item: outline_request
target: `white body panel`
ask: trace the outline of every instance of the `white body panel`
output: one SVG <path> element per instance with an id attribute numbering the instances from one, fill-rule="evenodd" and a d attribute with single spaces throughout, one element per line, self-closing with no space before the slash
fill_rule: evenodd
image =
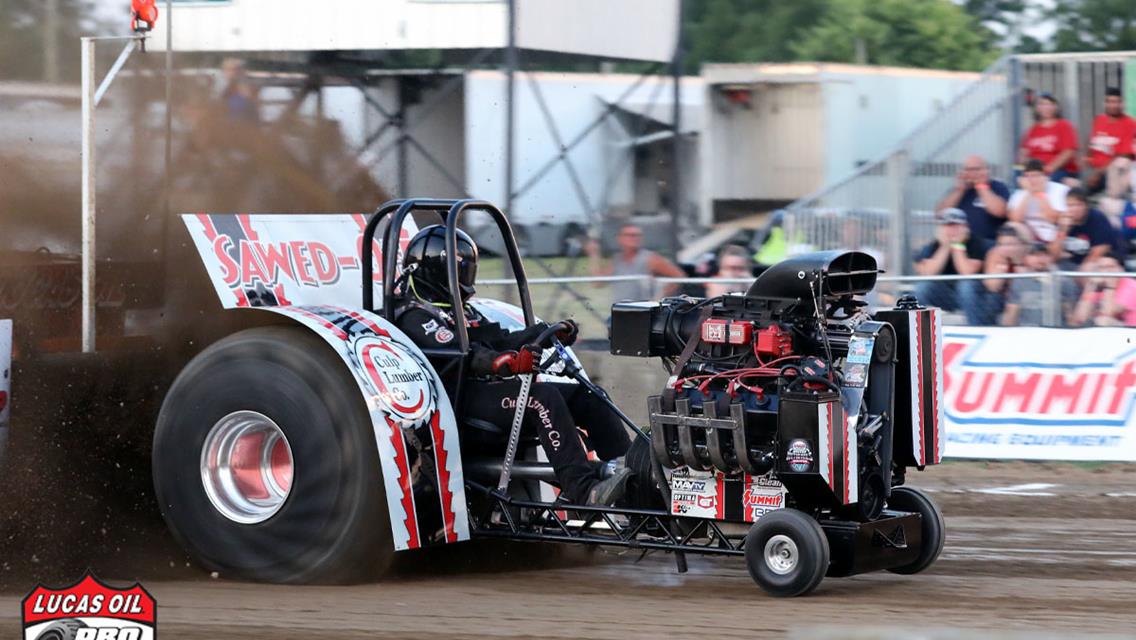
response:
<path id="1" fill-rule="evenodd" d="M 259 307 L 291 318 L 323 338 L 340 356 L 358 384 L 372 420 L 396 549 L 412 549 L 431 543 L 449 543 L 469 539 L 457 419 L 445 390 L 422 351 L 400 330 L 380 316 L 360 310 L 362 231 L 367 220 L 361 215 L 223 215 L 201 214 L 182 216 L 224 308 Z M 416 440 L 433 443 L 433 483 L 440 489 L 436 505 L 416 504 L 413 475 L 428 473 L 427 464 L 410 464 L 410 448 Z M 426 508 L 441 508 L 442 532 L 419 530 L 419 513 Z M 409 220 L 402 234 L 404 244 L 415 230 Z M 376 301 L 382 297 L 376 286 Z"/>

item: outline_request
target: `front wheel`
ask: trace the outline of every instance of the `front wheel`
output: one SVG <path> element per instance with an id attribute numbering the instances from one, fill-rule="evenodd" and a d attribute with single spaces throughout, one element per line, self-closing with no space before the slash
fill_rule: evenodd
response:
<path id="1" fill-rule="evenodd" d="M 792 597 L 808 594 L 818 586 L 826 573 L 830 562 L 830 547 L 823 530 L 815 519 L 800 511 L 793 509 L 783 509 L 762 515 L 751 528 L 745 539 L 744 553 L 748 570 L 755 583 L 770 595 L 781 597 Z"/>
<path id="2" fill-rule="evenodd" d="M 921 517 L 921 536 L 922 544 L 919 555 L 913 563 L 889 569 L 893 573 L 909 575 L 922 572 L 931 566 L 940 555 L 945 545 L 945 523 L 942 513 L 928 495 L 921 490 L 909 487 L 898 487 L 893 489 L 888 502 L 888 508 L 898 511 L 918 513 Z"/>
<path id="3" fill-rule="evenodd" d="M 340 357 L 322 339 L 299 327 L 269 327 L 240 332 L 206 349 L 183 370 L 165 397 L 155 432 L 152 455 L 155 492 L 164 518 L 177 539 L 197 562 L 223 575 L 270 582 L 305 583 L 355 582 L 379 576 L 393 560 L 393 546 L 382 476 L 370 418 L 358 388 Z"/>

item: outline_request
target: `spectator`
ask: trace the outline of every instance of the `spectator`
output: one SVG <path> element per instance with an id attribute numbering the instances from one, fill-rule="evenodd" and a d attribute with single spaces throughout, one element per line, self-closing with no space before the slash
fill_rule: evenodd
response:
<path id="1" fill-rule="evenodd" d="M 1044 287 L 1048 285 L 1043 277 L 1014 279 L 1010 284 L 1002 321 L 1003 326 L 1040 326 L 1044 324 L 1044 303 L 1047 297 L 1044 293 Z M 1054 262 L 1047 245 L 1041 242 L 1032 244 L 1026 254 L 1022 265 L 1016 269 L 1017 273 L 1047 274 L 1053 271 Z M 1067 302 L 1076 299 L 1077 287 L 1069 278 L 1061 279 L 1061 304 L 1063 309 Z"/>
<path id="2" fill-rule="evenodd" d="M 1032 244 L 1030 232 L 1023 224 L 1010 222 L 1002 226 L 998 231 L 995 245 L 987 254 L 982 272 L 992 275 L 1014 273 L 1024 261 L 1027 249 Z M 1012 281 L 1006 278 L 988 278 L 983 281 L 983 287 L 979 292 L 976 317 L 980 326 L 995 326 L 998 315 L 1003 312 Z"/>
<path id="3" fill-rule="evenodd" d="M 1018 180 L 1019 188 L 1011 197 L 1008 204 L 1008 220 L 1025 223 L 1030 229 L 1035 239 L 1045 242 L 1052 242 L 1057 235 L 1059 216 L 1066 211 L 1066 196 L 1069 190 L 1067 186 L 1048 180 L 1044 166 L 1040 160 L 1033 159 L 1028 162 L 1023 173 Z"/>
<path id="4" fill-rule="evenodd" d="M 1086 192 L 1078 187 L 1069 191 L 1066 197 L 1067 212 L 1060 216 L 1057 235 L 1050 244 L 1050 251 L 1061 269 L 1072 270 L 1085 269 L 1109 252 L 1119 248 L 1121 241 L 1118 232 L 1103 213 L 1089 206 Z"/>
<path id="5" fill-rule="evenodd" d="M 958 208 L 966 214 L 971 234 L 983 239 L 994 241 L 998 230 L 1006 220 L 1007 210 L 1007 202 L 1010 196 L 1010 191 L 1005 183 L 990 178 L 988 165 L 981 156 L 971 155 L 964 159 L 962 167 L 956 176 L 956 182 L 954 187 L 937 206 L 936 210 Z"/>
<path id="6" fill-rule="evenodd" d="M 745 248 L 738 245 L 730 244 L 723 247 L 719 254 L 718 261 L 718 271 L 714 279 L 747 279 L 752 280 L 752 263 L 749 251 Z M 735 292 L 744 292 L 747 288 L 747 283 L 712 282 L 706 285 L 706 297 L 711 298 Z"/>
<path id="7" fill-rule="evenodd" d="M 665 258 L 642 247 L 643 230 L 633 223 L 623 224 L 618 234 L 619 253 L 611 258 L 610 262 L 604 263 L 600 254 L 600 244 L 594 239 L 590 239 L 586 246 L 593 276 L 641 276 L 638 280 L 619 281 L 612 283 L 612 301 L 639 300 L 649 300 L 654 298 L 654 293 L 649 277 L 683 277 L 687 275 L 681 269 Z M 663 295 L 672 295 L 679 287 L 675 284 L 669 284 L 663 287 Z"/>
<path id="8" fill-rule="evenodd" d="M 1119 197 L 1127 188 L 1126 173 L 1122 170 L 1127 169 L 1133 154 L 1133 140 L 1136 135 L 1136 120 L 1126 115 L 1124 101 L 1120 89 L 1110 88 L 1106 90 L 1105 111 L 1094 119 L 1089 140 L 1089 153 L 1084 159 L 1087 173 L 1084 185 L 1090 193 L 1097 193 L 1108 187 L 1108 196 Z M 1117 167 L 1109 170 L 1114 163 Z"/>
<path id="9" fill-rule="evenodd" d="M 1136 326 L 1136 282 L 1131 278 L 1111 277 L 1093 277 L 1088 280 L 1070 319 L 1070 324 L 1077 326 Z M 1109 253 L 1091 263 L 1090 271 L 1123 273 L 1122 259 L 1117 255 Z"/>
<path id="10" fill-rule="evenodd" d="M 1055 97 L 1047 93 L 1041 93 L 1035 103 L 1035 123 L 1025 135 L 1019 154 L 1019 162 L 1024 163 L 1031 159 L 1040 160 L 1044 167 L 1044 172 L 1051 180 L 1076 186 L 1079 168 L 1077 164 L 1078 134 L 1073 124 L 1061 117 L 1059 103 Z"/>
<path id="11" fill-rule="evenodd" d="M 234 58 L 225 58 L 222 63 L 222 71 L 225 84 L 220 97 L 225 103 L 229 115 L 235 119 L 253 122 L 259 121 L 259 98 L 256 90 L 249 84 L 244 61 Z"/>
<path id="12" fill-rule="evenodd" d="M 972 275 L 981 272 L 984 259 L 990 247 L 990 242 L 970 234 L 965 213 L 957 208 L 951 208 L 941 212 L 935 239 L 923 248 L 917 258 L 915 267 L 917 274 L 925 276 L 952 275 Z M 920 283 L 916 295 L 923 304 L 935 306 L 951 311 L 963 309 L 970 324 L 977 324 L 980 319 L 976 314 L 980 283 L 972 280 L 936 280 Z"/>

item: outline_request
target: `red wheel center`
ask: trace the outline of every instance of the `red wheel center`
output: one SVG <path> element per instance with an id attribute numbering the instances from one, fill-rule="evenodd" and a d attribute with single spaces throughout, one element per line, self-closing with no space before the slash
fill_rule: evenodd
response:
<path id="1" fill-rule="evenodd" d="M 285 441 L 279 438 L 275 439 L 266 455 L 265 445 L 268 434 L 264 432 L 255 432 L 240 436 L 234 445 L 230 462 L 230 469 L 234 483 L 243 497 L 249 500 L 267 500 L 275 493 L 288 493 L 293 477 L 293 462 Z M 271 481 L 277 490 L 272 492 L 266 483 Z"/>

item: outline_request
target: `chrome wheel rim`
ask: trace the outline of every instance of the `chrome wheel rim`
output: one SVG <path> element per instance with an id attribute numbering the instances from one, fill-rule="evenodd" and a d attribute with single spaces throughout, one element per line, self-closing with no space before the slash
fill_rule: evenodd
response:
<path id="1" fill-rule="evenodd" d="M 231 413 L 216 422 L 206 436 L 200 460 L 201 479 L 206 493 L 213 506 L 228 519 L 241 524 L 254 524 L 266 521 L 278 512 L 286 501 L 293 483 L 294 466 L 290 445 L 282 430 L 273 420 L 258 412 L 242 410 Z"/>
<path id="2" fill-rule="evenodd" d="M 784 535 L 779 534 L 772 537 L 766 542 L 764 550 L 765 563 L 770 570 L 779 575 L 785 575 L 791 572 L 797 566 L 799 556 L 797 544 L 790 538 Z"/>

